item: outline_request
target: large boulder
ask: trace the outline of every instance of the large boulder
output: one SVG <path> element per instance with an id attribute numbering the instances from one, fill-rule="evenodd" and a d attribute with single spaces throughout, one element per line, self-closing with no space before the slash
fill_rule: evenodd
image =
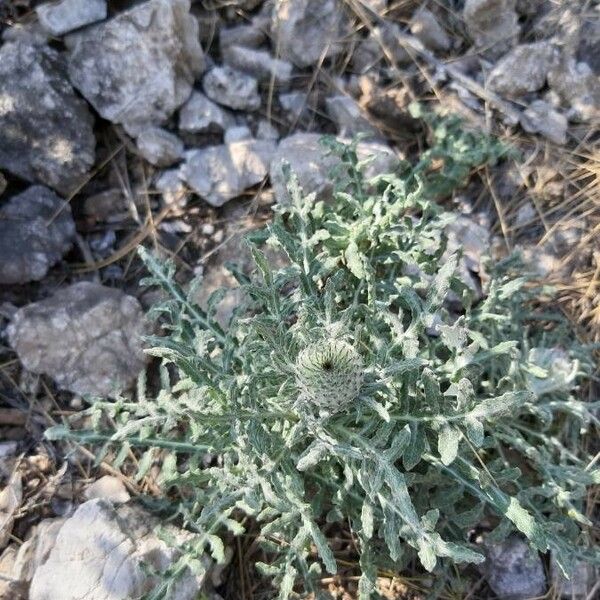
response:
<path id="1" fill-rule="evenodd" d="M 190 0 L 150 0 L 122 13 L 110 20 L 69 36 L 69 74 L 73 84 L 104 118 L 123 125 L 130 135 L 135 135 L 146 126 L 161 124 L 189 98 L 195 78 L 203 72 L 205 63 L 199 40 L 198 22 L 190 13 Z"/>
<path id="2" fill-rule="evenodd" d="M 0 208 L 0 284 L 18 284 L 42 279 L 53 265 L 57 263 L 71 246 L 75 233 L 75 227 L 69 204 L 45 186 L 32 186 L 25 191 L 11 198 L 8 203 Z"/>
<path id="3" fill-rule="evenodd" d="M 344 50 L 344 37 L 350 33 L 350 22 L 344 11 L 344 3 L 338 0 L 282 0 L 276 3 L 273 13 L 273 25 L 274 41 L 283 58 L 302 68 L 313 65 L 323 58 L 338 55 Z"/>
<path id="4" fill-rule="evenodd" d="M 79 394 L 105 396 L 116 392 L 132 382 L 144 366 L 144 355 L 142 347 L 142 336 L 144 332 L 144 320 L 141 306 L 137 300 L 119 290 L 88 282 L 80 282 L 60 290 L 47 299 L 26 306 L 17 311 L 8 328 L 9 340 L 26 369 L 36 373 L 45 373 L 52 377 L 59 387 Z"/>
<path id="5" fill-rule="evenodd" d="M 93 132 L 93 118 L 85 102 L 76 95 L 67 78 L 65 66 L 61 57 L 55 50 L 43 45 L 36 45 L 24 40 L 4 43 L 0 50 L 0 167 L 27 181 L 43 183 L 66 195 L 73 191 L 81 182 L 94 163 L 95 157 L 95 140 Z"/>

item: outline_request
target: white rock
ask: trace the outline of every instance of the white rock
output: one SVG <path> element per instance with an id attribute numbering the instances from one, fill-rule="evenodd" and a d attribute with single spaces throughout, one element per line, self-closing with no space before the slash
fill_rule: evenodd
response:
<path id="1" fill-rule="evenodd" d="M 106 0 L 62 0 L 57 3 L 53 2 L 49 2 L 37 7 L 36 12 L 41 25 L 46 30 L 54 36 L 59 36 L 84 26 L 106 19 L 107 15 L 107 9 Z"/>
<path id="2" fill-rule="evenodd" d="M 411 20 L 410 27 L 411 33 L 416 37 L 427 47 L 435 51 L 447 51 L 451 46 L 450 38 L 433 13 L 423 7 L 415 13 Z"/>
<path id="3" fill-rule="evenodd" d="M 274 58 L 268 51 L 249 48 L 238 45 L 229 45 L 222 48 L 222 58 L 225 63 L 231 67 L 241 72 L 249 74 L 254 77 L 259 81 L 273 81 L 279 84 L 286 84 L 290 81 L 293 68 L 291 63 L 280 59 Z"/>
<path id="4" fill-rule="evenodd" d="M 466 0 L 463 11 L 463 16 L 468 30 L 477 47 L 489 49 L 488 51 L 497 56 L 513 46 L 519 33 L 518 16 L 515 10 L 516 0 Z"/>
<path id="5" fill-rule="evenodd" d="M 379 133 L 375 127 L 366 119 L 357 103 L 350 96 L 344 95 L 336 95 L 326 99 L 326 109 L 328 114 L 335 124 L 339 135 L 346 137 L 352 137 L 358 134 L 365 134 L 370 137 L 378 137 Z"/>
<path id="6" fill-rule="evenodd" d="M 271 181 L 277 201 L 284 203 L 289 202 L 289 195 L 287 189 L 287 181 L 283 168 L 284 163 L 288 163 L 292 171 L 296 173 L 301 187 L 306 194 L 315 192 L 320 199 L 330 199 L 333 188 L 333 183 L 331 175 L 333 168 L 339 164 L 339 158 L 326 154 L 326 150 L 320 143 L 322 135 L 309 133 L 297 133 L 281 140 L 270 166 L 269 172 Z M 399 161 L 394 152 L 385 144 L 367 141 L 358 143 L 357 151 L 360 161 L 371 156 L 376 157 L 368 166 L 366 170 L 366 176 L 371 178 L 375 175 L 392 172 L 398 165 Z"/>
<path id="7" fill-rule="evenodd" d="M 59 290 L 52 296 L 39 302 L 28 305 L 18 310 L 8 328 L 8 339 L 26 369 L 35 373 L 45 373 L 51 376 L 61 388 L 83 395 L 107 396 L 131 383 L 143 368 L 145 361 L 141 339 L 144 332 L 144 320 L 139 301 L 121 291 L 89 282 L 80 282 Z"/>
<path id="8" fill-rule="evenodd" d="M 202 83 L 205 94 L 212 100 L 222 105 L 238 110 L 254 111 L 258 109 L 261 102 L 256 79 L 232 68 L 227 66 L 215 67 L 206 73 Z"/>
<path id="9" fill-rule="evenodd" d="M 169 166 L 180 160 L 183 156 L 184 148 L 183 142 L 175 135 L 164 129 L 157 127 L 147 127 L 142 129 L 136 140 L 136 144 L 140 153 L 147 161 L 156 166 L 163 167 Z"/>
<path id="10" fill-rule="evenodd" d="M 58 262 L 71 246 L 75 236 L 75 224 L 72 217 L 70 205 L 48 188 L 41 186 L 32 186 L 23 192 L 13 197 L 0 208 L 0 284 L 18 284 L 42 279 L 51 267 Z"/>
<path id="11" fill-rule="evenodd" d="M 568 121 L 566 117 L 555 109 L 549 104 L 542 100 L 536 100 L 529 105 L 522 115 L 521 120 L 521 124 L 524 130 L 531 133 L 539 133 L 551 141 L 557 144 L 562 145 L 566 144 L 567 138 Z"/>
<path id="12" fill-rule="evenodd" d="M 192 133 L 199 133 L 220 132 L 234 125 L 234 119 L 231 114 L 200 92 L 194 91 L 188 100 L 182 107 L 179 114 L 179 130 Z"/>
<path id="13" fill-rule="evenodd" d="M 198 37 L 199 31 L 197 20 L 189 13 L 190 0 L 151 0 L 138 5 L 106 22 L 70 35 L 67 40 L 69 48 L 69 74 L 73 84 L 104 118 L 123 125 L 133 137 L 144 127 L 161 124 L 189 98 L 195 78 L 204 71 L 205 61 Z"/>
<path id="14" fill-rule="evenodd" d="M 36 569 L 31 583 L 30 600 L 120 600 L 139 597 L 152 590 L 158 581 L 146 573 L 142 566 L 144 562 L 158 570 L 166 569 L 176 558 L 178 552 L 158 539 L 151 530 L 157 521 L 139 509 L 126 505 L 116 511 L 110 502 L 99 498 L 82 504 L 70 518 L 65 521 L 45 562 Z M 169 596 L 172 600 L 196 600 L 206 577 L 192 575 L 188 570 L 174 587 Z M 175 535 L 181 532 L 170 528 Z"/>
<path id="15" fill-rule="evenodd" d="M 238 196 L 245 190 L 261 182 L 269 172 L 269 165 L 275 150 L 275 144 L 268 140 L 244 140 L 224 145 L 189 151 L 186 156 L 186 161 L 181 170 L 181 176 L 195 192 L 211 205 L 217 207 Z"/>
<path id="16" fill-rule="evenodd" d="M 501 600 L 527 600 L 534 597 L 543 596 L 546 591 L 546 580 L 543 565 L 538 553 L 534 550 L 519 536 L 513 535 L 503 542 L 498 544 L 486 544 L 487 559 L 485 563 L 485 576 L 490 587 Z"/>
<path id="17" fill-rule="evenodd" d="M 343 3 L 338 0 L 282 0 L 276 3 L 273 13 L 273 24 L 274 46 L 278 48 L 283 58 L 302 68 L 314 65 L 322 58 L 335 56 L 344 50 L 344 37 L 350 32 L 349 21 Z"/>
<path id="18" fill-rule="evenodd" d="M 108 500 L 114 504 L 122 504 L 130 501 L 130 496 L 123 482 L 116 477 L 107 475 L 95 481 L 86 488 L 84 494 L 87 500 L 98 499 Z"/>
<path id="19" fill-rule="evenodd" d="M 545 85 L 546 79 L 553 65 L 558 60 L 558 54 L 554 45 L 546 41 L 529 44 L 519 45 L 511 51 L 499 61 L 490 73 L 487 79 L 487 86 L 494 92 L 511 97 L 517 97 L 526 93 L 537 91 Z"/>

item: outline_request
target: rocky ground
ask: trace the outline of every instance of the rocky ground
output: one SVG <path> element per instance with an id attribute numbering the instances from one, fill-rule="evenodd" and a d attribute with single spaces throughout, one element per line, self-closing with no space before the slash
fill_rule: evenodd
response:
<path id="1" fill-rule="evenodd" d="M 129 499 L 142 494 L 159 496 L 158 466 L 136 482 L 108 456 L 97 460 L 85 448 L 53 444 L 42 437 L 45 429 L 81 408 L 87 395 L 110 395 L 131 385 L 145 365 L 141 337 L 150 327 L 143 317 L 155 297 L 137 286 L 144 272 L 134 250 L 141 243 L 176 261 L 182 281 L 203 273 L 202 303 L 217 286 L 233 283 L 224 265 L 231 260 L 246 265 L 239 236 L 268 220 L 272 204 L 287 199 L 281 161 L 287 159 L 305 189 L 325 198 L 331 193 L 330 159 L 318 142 L 324 132 L 346 139 L 363 132 L 360 154 L 376 156 L 375 169 L 388 170 L 401 158 L 412 159 L 428 138 L 426 128 L 407 111 L 413 99 L 464 117 L 465 122 L 499 136 L 519 150 L 519 156 L 473 174 L 469 186 L 446 202 L 462 215 L 452 236 L 467 247 L 468 267 L 476 275 L 481 257 L 491 246 L 520 250 L 541 278 L 558 286 L 561 307 L 585 339 L 600 341 L 600 199 L 597 125 L 600 121 L 600 8 L 596 2 L 545 0 L 238 0 L 58 0 L 0 0 L 0 483 L 0 598 L 43 600 L 135 598 L 155 585 L 141 562 L 165 569 L 174 551 L 153 533 L 153 516 Z M 587 572 L 569 585 L 543 570 L 541 562 L 517 539 L 490 551 L 490 562 L 472 597 L 529 598 L 551 592 L 592 598 L 593 581 Z M 245 583 L 249 572 L 238 566 L 228 571 L 212 569 L 209 577 L 183 579 L 173 598 L 194 599 L 201 588 L 209 597 L 256 598 Z M 391 598 L 422 596 L 427 580 L 382 581 L 382 590 Z M 333 597 L 353 598 L 352 582 L 323 581 Z M 236 302 L 233 289 L 219 307 L 224 321 Z M 173 525 L 172 536 L 187 535 Z"/>

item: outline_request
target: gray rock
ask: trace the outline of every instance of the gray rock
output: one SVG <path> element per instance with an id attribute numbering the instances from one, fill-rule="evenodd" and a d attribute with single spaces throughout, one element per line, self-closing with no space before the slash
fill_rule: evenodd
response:
<path id="1" fill-rule="evenodd" d="M 58 262 L 71 246 L 75 235 L 75 226 L 69 205 L 48 188 L 41 186 L 32 186 L 20 194 L 11 198 L 0 210 L 0 284 L 19 284 L 42 279 L 51 267 Z"/>
<path id="2" fill-rule="evenodd" d="M 467 28 L 477 47 L 486 48 L 489 53 L 496 56 L 500 55 L 515 44 L 520 29 L 518 23 L 518 16 L 515 10 L 516 0 L 466 0 L 463 11 L 463 15 Z"/>
<path id="3" fill-rule="evenodd" d="M 167 568 L 178 556 L 177 550 L 168 546 L 151 531 L 157 525 L 157 521 L 137 507 L 123 506 L 116 510 L 108 500 L 95 499 L 82 504 L 61 526 L 46 560 L 35 569 L 30 590 L 30 600 L 117 600 L 140 597 L 149 592 L 157 585 L 158 580 L 147 573 L 143 566 L 143 562 L 159 571 Z M 189 571 L 185 571 L 182 577 L 170 592 L 169 598 L 173 600 L 194 600 L 198 596 L 207 576 L 195 576 Z M 167 525 L 170 534 L 181 542 L 192 536 Z M 207 558 L 204 566 L 208 571 L 209 562 Z"/>
<path id="4" fill-rule="evenodd" d="M 51 48 L 22 41 L 5 43 L 0 49 L 0 167 L 28 181 L 39 181 L 67 195 L 79 184 L 94 163 L 95 138 L 93 132 L 93 118 L 85 102 L 76 95 L 67 78 L 63 62 L 59 54 Z"/>
<path id="5" fill-rule="evenodd" d="M 195 192 L 211 205 L 217 207 L 238 196 L 245 190 L 261 182 L 268 174 L 270 162 L 275 151 L 275 144 L 268 140 L 245 140 L 188 152 L 185 163 L 182 167 L 181 176 Z"/>
<path id="6" fill-rule="evenodd" d="M 446 51 L 450 49 L 451 45 L 450 38 L 433 13 L 424 7 L 416 12 L 411 20 L 410 27 L 411 33 L 416 37 L 427 47 L 435 51 Z"/>
<path id="7" fill-rule="evenodd" d="M 141 338 L 144 332 L 144 318 L 138 301 L 119 290 L 88 282 L 80 282 L 58 291 L 51 297 L 24 307 L 17 311 L 8 328 L 9 341 L 26 369 L 35 373 L 46 373 L 54 379 L 60 388 L 70 390 L 77 394 L 106 396 L 128 385 L 139 374 L 145 362 Z"/>
<path id="8" fill-rule="evenodd" d="M 189 98 L 195 78 L 203 72 L 205 64 L 202 50 L 198 38 L 199 33 L 197 20 L 189 14 L 190 0 L 150 0 L 122 13 L 108 21 L 69 36 L 69 74 L 73 84 L 105 119 L 121 124 L 133 137 L 144 127 L 161 124 Z"/>
<path id="9" fill-rule="evenodd" d="M 261 100 L 258 91 L 257 83 L 256 79 L 232 68 L 227 66 L 213 68 L 204 75 L 202 84 L 205 94 L 212 100 L 222 105 L 238 110 L 255 111 L 260 107 Z"/>
<path id="10" fill-rule="evenodd" d="M 345 137 L 352 137 L 357 134 L 365 134 L 370 137 L 378 137 L 379 133 L 375 127 L 366 119 L 357 103 L 350 96 L 344 95 L 336 95 L 326 99 L 326 109 L 329 116 L 336 125 L 338 133 Z"/>
<path id="11" fill-rule="evenodd" d="M 282 0 L 276 4 L 273 13 L 273 28 L 274 44 L 279 50 L 283 58 L 302 68 L 316 64 L 322 57 L 330 57 L 340 54 L 344 49 L 344 38 L 350 31 L 349 20 L 344 11 L 344 4 L 338 0 Z"/>
<path id="12" fill-rule="evenodd" d="M 256 132 L 256 136 L 258 139 L 273 140 L 278 140 L 280 136 L 279 132 L 275 126 L 267 119 L 261 119 L 258 124 Z"/>
<path id="13" fill-rule="evenodd" d="M 278 97 L 279 103 L 286 113 L 289 121 L 295 121 L 309 114 L 308 106 L 309 98 L 308 93 L 293 91 L 295 92 L 281 93 Z"/>
<path id="14" fill-rule="evenodd" d="M 5 190 L 7 186 L 7 183 L 5 178 L 3 174 L 1 172 L 0 175 L 0 196 L 2 195 Z"/>
<path id="15" fill-rule="evenodd" d="M 340 162 L 336 157 L 326 154 L 326 150 L 320 143 L 321 135 L 309 133 L 297 133 L 283 139 L 280 143 L 274 156 L 269 169 L 270 177 L 277 201 L 283 203 L 289 202 L 289 194 L 287 190 L 287 181 L 283 169 L 283 164 L 288 163 L 292 171 L 297 175 L 300 186 L 306 194 L 315 192 L 318 198 L 326 200 L 331 197 L 333 186 L 331 171 Z M 357 151 L 360 161 L 374 155 L 374 159 L 368 166 L 365 173 L 368 178 L 378 174 L 392 172 L 399 164 L 398 158 L 390 148 L 384 144 L 369 141 L 358 143 Z"/>
<path id="16" fill-rule="evenodd" d="M 556 48 L 550 42 L 538 42 L 536 43 L 519 45 L 511 51 L 499 61 L 490 73 L 487 79 L 487 87 L 497 93 L 511 97 L 517 97 L 529 92 L 539 91 L 545 84 L 547 76 L 558 57 Z"/>
<path id="17" fill-rule="evenodd" d="M 171 206 L 182 207 L 186 205 L 188 194 L 186 186 L 180 177 L 179 169 L 170 169 L 163 172 L 156 178 L 155 185 L 156 189 L 161 192 L 162 198 L 162 204 L 165 206 L 169 205 Z"/>
<path id="18" fill-rule="evenodd" d="M 235 122 L 233 116 L 228 112 L 201 93 L 194 91 L 188 100 L 181 109 L 179 115 L 179 130 L 191 133 L 215 133 L 221 132 L 234 125 Z"/>
<path id="19" fill-rule="evenodd" d="M 225 144 L 228 144 L 240 141 L 252 139 L 252 134 L 249 128 L 245 125 L 239 125 L 230 128 L 226 130 L 224 136 L 224 140 Z"/>
<path id="20" fill-rule="evenodd" d="M 587 121 L 600 118 L 600 79 L 585 62 L 577 62 L 571 57 L 563 57 L 550 71 L 548 75 L 548 82 L 551 89 L 557 93 L 562 101 L 570 107 L 572 120 L 579 121 Z"/>
<path id="21" fill-rule="evenodd" d="M 115 476 L 106 475 L 87 486 L 84 493 L 86 499 L 90 500 L 95 499 L 102 499 L 107 500 L 115 504 L 121 504 L 126 503 L 130 500 L 130 496 L 123 482 Z"/>
<path id="22" fill-rule="evenodd" d="M 554 590 L 563 598 L 573 600 L 586 600 L 591 592 L 593 586 L 598 580 L 598 576 L 593 565 L 588 564 L 584 562 L 577 562 L 568 580 L 564 575 L 552 555 L 550 563 L 551 578 Z"/>
<path id="23" fill-rule="evenodd" d="M 53 2 L 49 2 L 37 7 L 36 12 L 41 25 L 46 30 L 54 36 L 59 36 L 84 26 L 106 19 L 107 15 L 107 9 L 106 0 L 62 0 L 57 3 Z"/>
<path id="24" fill-rule="evenodd" d="M 147 161 L 156 166 L 165 167 L 172 165 L 182 158 L 184 150 L 183 142 L 175 135 L 159 127 L 147 127 L 142 130 L 136 140 L 137 147 L 140 153 Z"/>
<path id="25" fill-rule="evenodd" d="M 249 74 L 254 77 L 259 81 L 273 81 L 278 84 L 286 84 L 290 81 L 293 68 L 292 64 L 283 60 L 275 58 L 267 51 L 249 48 L 238 45 L 228 45 L 222 49 L 222 58 L 225 63 L 238 71 Z"/>
<path id="26" fill-rule="evenodd" d="M 259 26 L 254 23 L 250 23 L 222 29 L 219 34 L 219 43 L 222 54 L 230 45 L 236 45 L 248 48 L 258 48 L 266 41 L 267 37 L 264 30 Z"/>
<path id="27" fill-rule="evenodd" d="M 566 144 L 567 138 L 568 121 L 566 117 L 555 109 L 548 103 L 542 100 L 536 100 L 529 105 L 522 115 L 521 120 L 521 124 L 524 130 L 531 133 L 539 133 L 551 141 L 557 144 L 562 145 Z"/>
<path id="28" fill-rule="evenodd" d="M 486 545 L 487 559 L 485 565 L 485 576 L 490 587 L 501 600 L 524 600 L 544 595 L 546 591 L 546 580 L 543 565 L 538 553 L 534 550 L 519 536 L 513 535 L 502 543 Z"/>

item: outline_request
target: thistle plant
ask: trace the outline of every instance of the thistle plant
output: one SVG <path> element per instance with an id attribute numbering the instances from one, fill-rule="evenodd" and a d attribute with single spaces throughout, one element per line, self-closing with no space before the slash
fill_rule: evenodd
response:
<path id="1" fill-rule="evenodd" d="M 336 573 L 339 564 L 324 532 L 324 524 L 338 523 L 350 531 L 359 555 L 360 599 L 374 597 L 378 569 L 401 571 L 412 565 L 441 575 L 454 563 L 480 563 L 485 559 L 472 534 L 480 528 L 498 541 L 516 530 L 541 553 L 549 553 L 568 574 L 574 560 L 598 561 L 590 542 L 590 524 L 585 505 L 587 487 L 600 481 L 599 472 L 581 445 L 581 436 L 597 424 L 597 403 L 582 402 L 576 394 L 592 370 L 589 356 L 556 315 L 545 314 L 535 299 L 549 291 L 536 288 L 516 270 L 517 259 L 509 258 L 487 267 L 491 278 L 480 302 L 460 276 L 460 253 L 447 255 L 444 231 L 452 217 L 433 201 L 450 181 L 457 187 L 473 167 L 498 159 L 505 150 L 497 143 L 463 128 L 457 120 L 432 120 L 433 145 L 416 164 L 403 164 L 397 172 L 366 180 L 354 146 L 329 140 L 329 148 L 339 156 L 334 197 L 326 203 L 303 193 L 290 173 L 291 204 L 276 207 L 273 222 L 247 239 L 256 267 L 250 275 L 237 274 L 245 297 L 225 328 L 214 319 L 220 293 L 215 293 L 204 312 L 193 302 L 200 280 L 186 290 L 176 284 L 174 266 L 140 250 L 152 276 L 144 284 L 164 288 L 169 298 L 153 307 L 163 334 L 149 339 L 149 354 L 160 359 L 161 389 L 151 397 L 141 377 L 137 398 L 93 402 L 88 410 L 93 427 L 84 431 L 62 425 L 48 435 L 102 445 L 98 457 L 113 449 L 117 468 L 132 449 L 142 448 L 137 477 L 142 478 L 154 461 L 161 461 L 161 483 L 178 518 L 197 535 L 181 550 L 181 557 L 149 598 L 168 598 L 173 580 L 184 569 L 202 569 L 200 558 L 207 548 L 217 560 L 224 560 L 224 543 L 253 522 L 267 560 L 255 566 L 272 581 L 279 599 L 310 592 L 319 594 L 318 578 L 325 572 Z M 554 378 L 551 367 L 538 359 L 545 349 L 559 347 L 573 366 L 567 377 Z M 268 262 L 266 249 L 285 254 L 283 267 Z"/>

